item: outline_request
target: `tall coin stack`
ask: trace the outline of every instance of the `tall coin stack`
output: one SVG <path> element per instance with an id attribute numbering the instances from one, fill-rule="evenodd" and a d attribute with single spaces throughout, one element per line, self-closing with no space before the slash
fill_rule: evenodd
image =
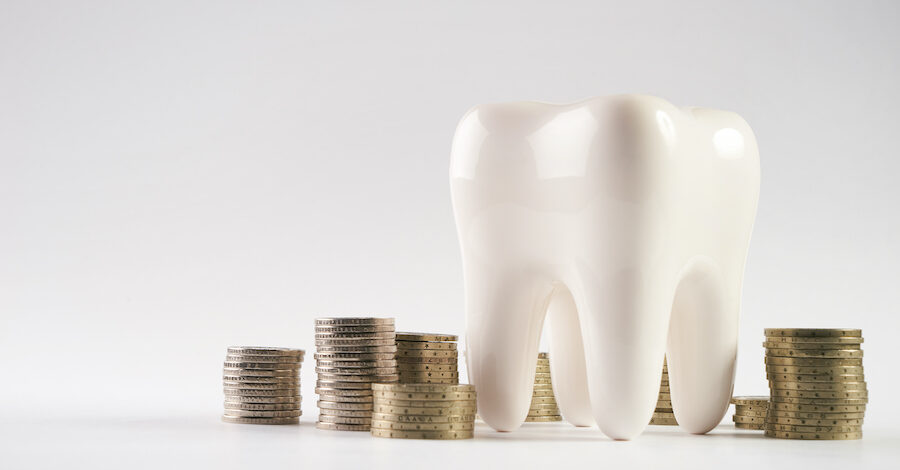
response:
<path id="1" fill-rule="evenodd" d="M 394 318 L 351 318 L 316 318 L 315 342 L 317 349 L 315 356 L 317 377 L 316 392 L 319 396 L 318 405 L 320 412 L 316 427 L 322 429 L 348 431 L 368 431 L 370 427 L 373 403 L 371 387 L 373 383 L 384 383 L 397 382 L 399 377 L 397 369 Z"/>
<path id="2" fill-rule="evenodd" d="M 399 383 L 422 383 L 459 384 L 457 341 L 458 337 L 454 335 L 420 333 L 398 332 L 396 336 L 398 351 L 397 355 L 399 378 Z"/>
<path id="3" fill-rule="evenodd" d="M 538 355 L 534 384 L 533 395 L 526 422 L 550 422 L 561 421 L 562 417 L 553 393 L 549 359 L 549 354 L 541 351 Z"/>
<path id="4" fill-rule="evenodd" d="M 258 347 L 228 347 L 224 364 L 223 381 L 225 399 L 223 421 L 232 423 L 253 424 L 297 424 L 301 415 L 300 372 L 301 364 L 304 358 L 304 351 L 297 349 Z"/>
<path id="5" fill-rule="evenodd" d="M 414 439 L 466 439 L 474 437 L 474 420 L 476 412 L 476 393 L 473 385 L 439 384 L 373 384 L 374 402 L 370 433 L 375 437 Z"/>
<path id="6" fill-rule="evenodd" d="M 756 430 L 764 430 L 767 411 L 769 403 L 769 397 L 759 396 L 736 396 L 731 399 L 731 403 L 735 405 L 735 412 L 733 416 L 734 426 L 739 429 Z"/>
<path id="7" fill-rule="evenodd" d="M 766 349 L 765 362 L 770 388 L 770 402 L 766 419 L 765 436 L 789 439 L 842 440 L 860 439 L 868 394 L 863 372 L 861 344 L 863 340 L 860 329 L 765 329 L 766 341 L 762 344 Z"/>
<path id="8" fill-rule="evenodd" d="M 650 422 L 651 425 L 677 425 L 677 424 L 671 403 L 671 399 L 669 385 L 669 379 L 666 359 L 664 358 L 663 368 L 657 405 Z"/>

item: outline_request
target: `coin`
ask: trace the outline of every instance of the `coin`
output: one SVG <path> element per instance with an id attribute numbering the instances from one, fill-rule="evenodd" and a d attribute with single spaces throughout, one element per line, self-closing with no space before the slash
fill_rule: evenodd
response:
<path id="1" fill-rule="evenodd" d="M 774 373 L 787 373 L 801 375 L 864 375 L 864 368 L 861 366 L 831 366 L 827 365 L 811 366 L 795 366 L 767 364 L 765 367 L 767 372 Z"/>
<path id="2" fill-rule="evenodd" d="M 672 407 L 671 401 L 658 400 L 657 403 L 657 407 L 669 408 L 673 408 Z"/>
<path id="3" fill-rule="evenodd" d="M 862 413 L 865 411 L 866 403 L 848 404 L 822 404 L 800 403 L 785 403 L 774 401 L 770 405 L 773 411 L 811 412 L 828 413 Z"/>
<path id="4" fill-rule="evenodd" d="M 302 357 L 296 356 L 282 356 L 272 355 L 268 356 L 264 355 L 249 355 L 227 354 L 224 362 L 239 362 L 244 363 L 284 365 L 290 367 L 295 367 L 302 364 Z"/>
<path id="5" fill-rule="evenodd" d="M 790 411 L 774 410 L 774 409 L 769 412 L 773 418 L 786 418 L 809 419 L 821 419 L 825 420 L 830 419 L 836 419 L 840 420 L 845 419 L 860 419 L 864 418 L 864 410 L 856 412 L 816 412 Z"/>
<path id="6" fill-rule="evenodd" d="M 276 347 L 238 347 L 236 346 L 227 348 L 227 354 L 232 355 L 264 355 L 269 356 L 273 355 L 280 356 L 298 356 L 302 357 L 305 353 L 305 351 L 300 349 L 282 348 Z"/>
<path id="7" fill-rule="evenodd" d="M 850 344 L 858 344 L 864 342 L 862 336 L 852 337 L 843 337 L 839 336 L 825 337 L 812 337 L 790 336 L 774 336 L 766 338 L 766 341 L 792 344 L 797 343 L 817 343 L 824 344 L 828 343 L 835 344 L 843 343 Z"/>
<path id="8" fill-rule="evenodd" d="M 366 403 L 370 404 L 374 401 L 372 396 L 347 396 L 337 395 L 323 394 L 319 394 L 319 399 L 324 401 L 328 401 L 342 403 Z"/>
<path id="9" fill-rule="evenodd" d="M 316 366 L 321 368 L 352 369 L 388 368 L 398 367 L 396 360 L 368 361 L 336 361 L 318 360 Z"/>
<path id="10" fill-rule="evenodd" d="M 453 392 L 466 392 L 474 394 L 475 390 L 474 386 L 469 384 L 447 385 L 402 384 L 372 384 L 372 390 L 378 392 L 392 392 L 415 393 L 430 393 Z"/>
<path id="11" fill-rule="evenodd" d="M 783 349 L 812 350 L 832 350 L 836 349 L 851 350 L 861 350 L 861 344 L 841 343 L 787 343 L 771 341 L 767 341 L 762 343 L 763 346 L 770 349 Z"/>
<path id="12" fill-rule="evenodd" d="M 413 349 L 397 349 L 397 356 L 398 360 L 401 358 L 451 358 L 455 359 L 458 358 L 458 351 L 454 350 L 435 350 Z"/>
<path id="13" fill-rule="evenodd" d="M 225 403 L 225 410 L 239 410 L 264 411 L 300 410 L 301 403 L 299 402 L 276 404 L 239 403 Z"/>
<path id="14" fill-rule="evenodd" d="M 373 351 L 380 352 L 391 352 L 397 349 L 393 339 L 371 339 L 325 340 L 317 339 L 315 343 L 317 347 L 317 351 L 323 352 L 332 351 L 358 351 L 369 352 Z"/>
<path id="15" fill-rule="evenodd" d="M 319 415 L 320 419 L 325 416 L 338 417 L 361 418 L 370 418 L 373 410 L 345 410 L 326 408 L 319 408 Z"/>
<path id="16" fill-rule="evenodd" d="M 534 390 L 532 395 L 534 396 L 532 397 L 554 397 L 554 394 L 551 388 L 548 390 Z"/>
<path id="17" fill-rule="evenodd" d="M 319 415 L 318 422 L 322 423 L 345 424 L 370 425 L 372 419 L 368 417 L 353 417 L 343 416 L 323 415 Z"/>
<path id="18" fill-rule="evenodd" d="M 316 428 L 326 430 L 349 431 L 367 431 L 371 430 L 369 424 L 345 424 L 325 422 L 316 422 Z"/>
<path id="19" fill-rule="evenodd" d="M 769 396 L 735 396 L 729 401 L 733 404 L 740 405 L 764 405 L 768 404 L 769 400 Z"/>
<path id="20" fill-rule="evenodd" d="M 454 372 L 426 371 L 406 371 L 402 370 L 398 372 L 402 377 L 413 378 L 437 378 L 458 379 L 459 373 L 454 371 Z"/>
<path id="21" fill-rule="evenodd" d="M 822 432 L 829 433 L 845 433 L 860 432 L 862 427 L 857 425 L 843 426 L 805 426 L 784 424 L 772 423 L 766 423 L 766 430 L 777 431 L 813 433 L 818 433 Z"/>
<path id="22" fill-rule="evenodd" d="M 743 416 L 733 415 L 733 422 L 739 423 L 758 424 L 765 424 L 767 418 L 763 417 Z"/>
<path id="23" fill-rule="evenodd" d="M 315 353 L 314 358 L 318 360 L 345 361 L 382 361 L 386 360 L 395 361 L 395 355 L 393 352 L 385 353 L 359 353 L 337 352 L 330 352 L 328 353 Z"/>
<path id="24" fill-rule="evenodd" d="M 795 366 L 802 367 L 808 367 L 810 366 L 819 367 L 862 366 L 862 358 L 802 358 L 796 357 L 792 358 L 784 357 L 767 357 L 764 358 L 764 362 L 768 365 Z"/>
<path id="25" fill-rule="evenodd" d="M 764 331 L 765 336 L 770 337 L 786 336 L 799 337 L 857 337 L 861 336 L 861 329 L 820 329 L 798 328 L 766 328 Z"/>
<path id="26" fill-rule="evenodd" d="M 319 318 L 315 319 L 315 324 L 318 326 L 333 325 L 337 326 L 338 325 L 344 326 L 351 325 L 375 325 L 394 324 L 394 318 L 390 317 L 385 318 L 373 317 L 331 317 L 327 318 Z"/>
<path id="27" fill-rule="evenodd" d="M 772 397 L 790 397 L 799 398 L 822 399 L 864 399 L 868 398 L 867 390 L 834 391 L 810 390 L 796 390 L 772 389 L 770 392 Z"/>
<path id="28" fill-rule="evenodd" d="M 295 396 L 300 394 L 300 388 L 276 389 L 261 390 L 247 389 L 230 389 L 226 387 L 224 390 L 224 395 L 229 396 Z"/>
<path id="29" fill-rule="evenodd" d="M 734 423 L 734 427 L 739 429 L 750 430 L 764 430 L 764 425 L 758 424 L 738 423 Z"/>
<path id="30" fill-rule="evenodd" d="M 225 367 L 223 370 L 223 375 L 228 376 L 242 376 L 246 377 L 250 376 L 263 377 L 291 377 L 299 375 L 299 370 L 293 369 L 295 370 L 286 369 L 288 370 L 260 370 Z"/>
<path id="31" fill-rule="evenodd" d="M 225 422 L 243 424 L 263 424 L 274 425 L 299 424 L 299 417 L 275 418 L 264 418 L 242 417 L 237 417 L 224 415 L 221 419 Z"/>
<path id="32" fill-rule="evenodd" d="M 530 409 L 528 414 L 532 416 L 554 415 L 558 415 L 561 413 L 557 407 L 553 409 Z"/>
<path id="33" fill-rule="evenodd" d="M 385 334 L 393 334 L 396 339 L 396 335 L 393 324 L 384 324 L 380 325 L 346 325 L 342 326 L 338 325 L 317 325 L 315 328 L 315 334 L 362 334 L 367 333 L 372 335 Z"/>
<path id="34" fill-rule="evenodd" d="M 410 431 L 438 431 L 461 430 L 474 430 L 474 422 L 468 422 L 434 423 L 385 421 L 372 419 L 371 428 Z"/>
<path id="35" fill-rule="evenodd" d="M 864 423 L 862 418 L 852 419 L 807 419 L 801 418 L 779 417 L 774 416 L 767 418 L 769 422 L 777 424 L 812 426 L 860 426 Z"/>
<path id="36" fill-rule="evenodd" d="M 429 342 L 409 341 L 397 341 L 398 350 L 444 350 L 448 351 L 451 350 L 456 352 L 457 348 L 457 343 L 451 343 Z"/>
<path id="37" fill-rule="evenodd" d="M 225 396 L 225 403 L 291 403 L 300 402 L 301 399 L 299 395 L 294 396 L 263 397 L 257 396 Z"/>
<path id="38" fill-rule="evenodd" d="M 812 383 L 820 382 L 831 383 L 847 383 L 864 382 L 866 378 L 862 375 L 809 375 L 791 374 L 775 373 L 769 372 L 766 376 L 769 381 L 795 382 Z"/>
<path id="39" fill-rule="evenodd" d="M 538 366 L 536 369 L 536 373 L 545 373 L 549 374 L 550 372 L 550 368 L 547 366 Z"/>
<path id="40" fill-rule="evenodd" d="M 458 339 L 457 335 L 434 334 L 428 333 L 406 332 L 397 332 L 397 339 L 405 341 L 428 341 L 432 342 L 447 341 L 457 341 Z"/>
<path id="41" fill-rule="evenodd" d="M 534 397 L 534 395 L 531 401 L 532 405 L 537 404 L 555 404 L 557 403 L 554 397 Z"/>
<path id="42" fill-rule="evenodd" d="M 527 416 L 524 422 L 553 422 L 562 421 L 562 417 L 559 415 L 550 415 L 548 416 Z"/>
<path id="43" fill-rule="evenodd" d="M 794 381 L 774 380 L 770 382 L 771 388 L 789 390 L 822 391 L 834 391 L 867 390 L 866 382 L 862 381 L 850 382 L 804 382 Z"/>
<path id="44" fill-rule="evenodd" d="M 381 404 L 376 400 L 373 406 L 373 411 L 380 413 L 392 414 L 415 415 L 474 415 L 476 412 L 476 406 L 464 406 L 449 408 L 427 407 L 415 407 L 388 405 Z"/>
<path id="45" fill-rule="evenodd" d="M 269 362 L 270 363 L 242 362 L 237 362 L 227 361 L 223 363 L 225 368 L 245 369 L 262 370 L 299 370 L 301 366 L 301 363 L 293 363 L 293 364 Z"/>
<path id="46" fill-rule="evenodd" d="M 332 387 L 319 387 L 317 386 L 314 391 L 319 394 L 346 396 L 366 396 L 370 397 L 374 394 L 370 387 L 362 389 L 340 389 Z"/>
<path id="47" fill-rule="evenodd" d="M 735 410 L 734 416 L 756 417 L 763 418 L 767 417 L 767 411 L 739 411 Z"/>
<path id="48" fill-rule="evenodd" d="M 325 381 L 319 380 L 315 383 L 317 388 L 330 388 L 348 390 L 369 390 L 371 386 L 371 382 L 363 382 Z"/>
<path id="49" fill-rule="evenodd" d="M 765 353 L 767 357 L 786 357 L 809 358 L 863 358 L 863 350 L 843 349 L 817 350 L 805 349 L 782 349 L 768 348 Z"/>
<path id="50" fill-rule="evenodd" d="M 867 397 L 853 398 L 820 398 L 798 397 L 788 397 L 777 395 L 772 395 L 772 402 L 775 402 L 783 404 L 804 404 L 827 405 L 863 405 L 868 403 Z"/>
<path id="51" fill-rule="evenodd" d="M 397 352 L 396 345 L 361 346 L 340 346 L 322 345 L 317 347 L 317 352 L 321 354 L 342 354 L 351 353 L 374 354 L 393 354 Z"/>
<path id="52" fill-rule="evenodd" d="M 457 431 L 406 431 L 371 428 L 371 434 L 376 437 L 392 438 L 411 439 L 436 439 L 440 440 L 463 439 L 474 438 L 474 431 L 463 430 Z"/>
<path id="53" fill-rule="evenodd" d="M 298 410 L 266 411 L 246 410 L 226 409 L 224 415 L 230 417 L 248 417 L 259 418 L 263 417 L 268 418 L 279 418 L 298 417 L 302 415 L 302 411 Z"/>
<path id="54" fill-rule="evenodd" d="M 315 340 L 396 340 L 396 333 L 392 330 L 387 330 L 385 331 L 317 331 L 315 334 Z"/>
<path id="55" fill-rule="evenodd" d="M 401 356 L 397 356 L 398 367 L 404 367 L 404 364 L 421 364 L 425 363 L 434 364 L 451 364 L 456 365 L 458 362 L 458 357 L 417 357 Z"/>
<path id="56" fill-rule="evenodd" d="M 476 396 L 474 392 L 394 392 L 374 390 L 374 396 L 380 399 L 399 400 L 424 401 L 469 400 L 475 400 Z M 424 384 L 415 384 L 418 385 L 426 385 Z"/>
<path id="57" fill-rule="evenodd" d="M 324 400 L 320 398 L 316 405 L 320 408 L 328 409 L 347 410 L 366 410 L 371 411 L 373 406 L 371 402 L 365 403 L 356 403 L 336 402 Z"/>
<path id="58" fill-rule="evenodd" d="M 372 417 L 373 421 L 375 420 L 401 422 L 429 423 L 474 422 L 475 415 L 415 415 L 389 414 L 373 412 Z"/>
<path id="59" fill-rule="evenodd" d="M 472 399 L 468 400 L 414 400 L 396 399 L 378 398 L 377 403 L 387 405 L 402 407 L 414 407 L 412 408 L 424 407 L 447 408 L 472 407 L 476 407 L 476 400 Z"/>
<path id="60" fill-rule="evenodd" d="M 323 374 L 328 375 L 355 375 L 362 376 L 385 375 L 397 375 L 397 367 L 379 368 L 336 368 L 316 367 L 315 371 L 321 375 Z"/>
<path id="61" fill-rule="evenodd" d="M 434 371 L 439 372 L 458 372 L 458 367 L 456 363 L 449 364 L 417 363 L 404 362 L 396 364 L 401 373 L 406 372 Z"/>
<path id="62" fill-rule="evenodd" d="M 395 373 L 390 375 L 389 374 L 369 375 L 340 375 L 320 373 L 318 375 L 319 382 L 333 381 L 338 382 L 363 382 L 367 383 L 378 382 L 395 382 L 399 379 L 399 375 Z"/>

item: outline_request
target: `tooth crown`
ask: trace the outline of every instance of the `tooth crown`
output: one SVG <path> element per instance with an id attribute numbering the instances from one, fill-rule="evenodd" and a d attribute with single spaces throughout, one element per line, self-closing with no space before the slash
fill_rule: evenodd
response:
<path id="1" fill-rule="evenodd" d="M 630 438 L 640 432 L 653 414 L 664 353 L 668 348 L 673 405 L 680 424 L 693 432 L 704 432 L 724 414 L 730 396 L 743 269 L 758 198 L 759 164 L 755 137 L 746 122 L 735 113 L 699 108 L 680 108 L 656 97 L 628 95 L 592 99 L 568 105 L 533 103 L 490 104 L 475 107 L 462 118 L 453 141 L 450 170 L 452 196 L 464 262 L 470 378 L 479 390 L 479 411 L 489 425 L 502 430 L 516 429 L 529 409 L 527 391 L 544 317 L 550 305 L 551 358 L 560 409 L 569 421 L 583 426 L 595 422 L 611 437 Z"/>

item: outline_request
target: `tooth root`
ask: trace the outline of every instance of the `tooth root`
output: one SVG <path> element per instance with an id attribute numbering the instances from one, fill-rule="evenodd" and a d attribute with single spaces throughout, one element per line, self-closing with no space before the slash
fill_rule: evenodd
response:
<path id="1" fill-rule="evenodd" d="M 665 340 L 671 301 L 671 293 L 662 288 L 663 283 L 647 277 L 645 270 L 623 269 L 604 272 L 602 276 L 583 272 L 580 286 L 573 289 L 584 339 L 588 387 L 594 419 L 604 434 L 616 440 L 632 439 L 641 433 L 650 420 L 658 398 L 660 372 L 665 352 Z"/>
<path id="2" fill-rule="evenodd" d="M 552 298 L 548 310 L 551 373 L 555 398 L 564 419 L 575 426 L 591 426 L 595 424 L 592 414 L 588 390 L 583 340 L 575 302 L 568 288 L 558 287 Z"/>
<path id="3" fill-rule="evenodd" d="M 479 414 L 486 423 L 499 432 L 516 430 L 525 420 L 531 401 L 541 328 L 553 284 L 522 276 L 522 269 L 505 272 L 482 266 L 477 269 L 466 269 L 467 301 L 467 355 L 469 378 L 476 388 Z"/>
<path id="4" fill-rule="evenodd" d="M 726 412 L 732 395 L 736 356 L 740 298 L 740 270 L 731 274 L 738 279 L 727 280 L 713 262 L 707 258 L 697 258 L 684 270 L 674 297 L 667 351 L 670 390 L 675 416 L 680 426 L 691 433 L 705 433 L 717 426 Z"/>

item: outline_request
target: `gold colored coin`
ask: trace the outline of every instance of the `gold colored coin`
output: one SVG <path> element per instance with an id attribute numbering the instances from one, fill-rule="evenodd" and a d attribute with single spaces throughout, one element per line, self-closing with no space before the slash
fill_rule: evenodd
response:
<path id="1" fill-rule="evenodd" d="M 399 380 L 402 383 L 410 383 L 433 384 L 448 384 L 446 385 L 458 384 L 459 382 L 458 378 L 420 378 L 416 379 Z"/>
<path id="2" fill-rule="evenodd" d="M 767 364 L 765 367 L 767 372 L 772 373 L 787 373 L 801 375 L 864 375 L 864 368 L 861 366 L 792 366 Z"/>
<path id="3" fill-rule="evenodd" d="M 533 397 L 531 401 L 531 405 L 538 404 L 557 404 L 557 402 L 554 397 Z"/>
<path id="4" fill-rule="evenodd" d="M 861 329 L 821 329 L 799 328 L 767 328 L 763 330 L 766 337 L 780 337 L 784 336 L 793 337 L 861 337 Z"/>
<path id="5" fill-rule="evenodd" d="M 851 350 L 861 350 L 861 344 L 845 343 L 787 343 L 772 341 L 766 341 L 762 343 L 763 347 L 771 349 L 785 349 L 808 350 L 832 350 L 836 349 Z"/>
<path id="6" fill-rule="evenodd" d="M 737 423 L 758 424 L 765 424 L 766 420 L 766 417 L 743 416 L 733 415 L 733 422 Z"/>
<path id="7" fill-rule="evenodd" d="M 734 427 L 739 429 L 750 430 L 764 430 L 764 425 L 762 424 L 735 423 L 734 423 Z"/>
<path id="8" fill-rule="evenodd" d="M 733 416 L 740 417 L 746 417 L 765 418 L 767 415 L 767 411 L 735 411 Z"/>
<path id="9" fill-rule="evenodd" d="M 742 411 L 760 411 L 765 412 L 768 408 L 769 398 L 768 400 L 768 396 L 765 401 L 753 402 L 755 404 L 735 404 L 735 409 Z"/>
<path id="10" fill-rule="evenodd" d="M 651 418 L 650 425 L 664 425 L 669 426 L 678 425 L 677 420 L 673 417 L 668 418 Z"/>
<path id="11" fill-rule="evenodd" d="M 549 353 L 547 352 L 542 352 L 538 353 L 538 359 L 549 359 Z"/>
<path id="12" fill-rule="evenodd" d="M 830 391 L 812 390 L 814 391 L 799 390 L 772 389 L 770 392 L 772 397 L 785 397 L 819 399 L 868 399 L 868 392 L 864 390 L 850 391 Z"/>
<path id="13" fill-rule="evenodd" d="M 404 367 L 405 364 L 441 364 L 446 365 L 451 364 L 455 365 L 458 364 L 458 357 L 415 357 L 401 356 L 397 356 L 398 367 Z"/>
<path id="14" fill-rule="evenodd" d="M 410 422 L 402 422 L 375 420 L 374 418 L 371 424 L 372 428 L 409 431 L 429 431 L 474 430 L 474 422 L 469 422 L 432 423 Z"/>
<path id="15" fill-rule="evenodd" d="M 411 341 L 397 341 L 398 350 L 441 350 L 446 351 L 450 350 L 455 351 L 457 350 L 457 343 L 428 342 Z"/>
<path id="16" fill-rule="evenodd" d="M 388 405 L 383 405 L 376 401 L 373 407 L 373 411 L 378 413 L 402 415 L 474 415 L 476 412 L 476 406 L 463 406 L 448 408 L 426 407 L 415 407 Z"/>
<path id="17" fill-rule="evenodd" d="M 766 429 L 773 431 L 799 432 L 808 433 L 846 433 L 861 432 L 861 426 L 804 426 L 783 424 L 771 423 L 766 423 Z"/>
<path id="18" fill-rule="evenodd" d="M 402 363 L 398 363 L 398 369 L 402 372 L 427 372 L 431 371 L 438 372 L 458 372 L 458 366 L 456 363 L 448 364 L 420 363 L 414 363 L 404 362 Z"/>
<path id="19" fill-rule="evenodd" d="M 436 350 L 414 349 L 397 349 L 397 356 L 398 360 L 401 358 L 416 358 L 417 360 L 420 358 L 433 358 L 456 359 L 458 358 L 458 351 L 454 350 Z"/>
<path id="20" fill-rule="evenodd" d="M 548 416 L 527 416 L 524 422 L 558 422 L 563 420 L 562 416 L 558 415 L 550 415 Z"/>
<path id="21" fill-rule="evenodd" d="M 394 392 L 379 390 L 374 390 L 373 394 L 378 399 L 424 401 L 470 400 L 475 400 L 476 396 L 475 392 Z M 424 384 L 414 384 L 417 385 L 426 385 Z"/>
<path id="22" fill-rule="evenodd" d="M 349 431 L 364 431 L 368 432 L 370 428 L 369 424 L 345 424 L 325 422 L 316 422 L 316 428 L 326 430 Z"/>
<path id="23" fill-rule="evenodd" d="M 455 371 L 451 372 L 431 371 L 400 371 L 399 373 L 401 377 L 414 378 L 459 378 L 459 373 Z"/>
<path id="24" fill-rule="evenodd" d="M 354 370 L 359 369 L 371 369 L 396 368 L 397 364 L 396 360 L 372 361 L 329 361 L 319 360 L 316 364 L 316 368 L 321 368 L 340 369 L 345 370 L 350 369 Z"/>
<path id="25" fill-rule="evenodd" d="M 799 367 L 838 367 L 853 366 L 862 367 L 862 358 L 811 358 L 789 357 L 764 357 L 764 358 L 764 363 L 770 365 L 794 366 Z"/>
<path id="26" fill-rule="evenodd" d="M 865 377 L 862 375 L 803 375 L 793 374 L 771 373 L 766 374 L 767 379 L 771 382 L 787 382 L 810 383 L 846 383 L 865 382 Z"/>
<path id="27" fill-rule="evenodd" d="M 373 391 L 379 392 L 412 393 L 436 393 L 463 392 L 475 394 L 475 386 L 469 384 L 447 385 L 433 385 L 411 384 L 387 384 L 380 383 L 372 385 Z"/>
<path id="28" fill-rule="evenodd" d="M 783 404 L 804 404 L 827 405 L 863 405 L 868 403 L 868 398 L 820 398 L 798 397 L 788 397 L 777 395 L 772 395 L 772 402 L 775 402 Z"/>
<path id="29" fill-rule="evenodd" d="M 771 417 L 767 418 L 768 422 L 776 424 L 802 426 L 862 426 L 863 422 L 863 418 L 851 419 L 809 419 L 771 416 Z"/>
<path id="30" fill-rule="evenodd" d="M 793 411 L 771 410 L 768 415 L 774 418 L 816 419 L 827 420 L 833 419 L 838 420 L 863 419 L 865 414 L 864 410 L 856 412 L 815 412 Z"/>
<path id="31" fill-rule="evenodd" d="M 407 431 L 372 428 L 371 433 L 374 437 L 412 439 L 433 439 L 440 440 L 463 439 L 469 439 L 474 437 L 474 431 L 461 430 L 457 431 Z"/>
<path id="32" fill-rule="evenodd" d="M 822 404 L 800 403 L 783 403 L 775 401 L 769 404 L 773 411 L 807 412 L 830 413 L 865 413 L 866 403 L 850 404 Z"/>
<path id="33" fill-rule="evenodd" d="M 777 380 L 770 381 L 770 386 L 775 389 L 790 390 L 819 391 L 830 391 L 834 392 L 851 391 L 863 391 L 867 390 L 866 382 L 862 381 L 856 382 L 800 382 Z"/>
<path id="34" fill-rule="evenodd" d="M 839 336 L 831 337 L 802 337 L 780 336 L 776 336 L 772 337 L 767 337 L 766 340 L 770 342 L 775 342 L 791 344 L 800 343 L 837 344 L 856 344 L 863 343 L 863 339 L 861 336 L 857 337 L 843 337 Z"/>
<path id="35" fill-rule="evenodd" d="M 672 407 L 671 401 L 659 400 L 658 400 L 656 406 L 660 408 L 667 408 L 671 409 Z"/>
<path id="36" fill-rule="evenodd" d="M 450 423 L 473 422 L 475 418 L 474 414 L 466 415 L 410 415 L 378 413 L 372 412 L 372 420 L 417 423 Z"/>
<path id="37" fill-rule="evenodd" d="M 767 348 L 765 353 L 767 357 L 783 357 L 806 358 L 862 358 L 865 353 L 861 350 L 844 349 L 822 350 L 786 349 Z"/>
<path id="38" fill-rule="evenodd" d="M 318 418 L 318 422 L 326 423 L 341 424 L 368 425 L 372 422 L 370 417 L 356 417 L 344 416 L 324 415 L 320 414 Z"/>
<path id="39" fill-rule="evenodd" d="M 458 340 L 458 336 L 454 335 L 412 332 L 397 332 L 397 336 L 399 340 L 410 341 L 446 342 L 444 341 L 454 342 Z"/>
<path id="40" fill-rule="evenodd" d="M 257 424 L 276 425 L 299 424 L 299 417 L 275 418 L 261 418 L 245 417 L 223 416 L 221 420 L 228 423 L 247 424 Z"/>
<path id="41" fill-rule="evenodd" d="M 530 409 L 527 415 L 535 416 L 556 415 L 560 415 L 560 411 L 557 407 L 552 409 Z"/>
<path id="42" fill-rule="evenodd" d="M 533 397 L 553 397 L 555 396 L 551 387 L 551 389 L 544 390 L 536 389 L 533 390 Z"/>

